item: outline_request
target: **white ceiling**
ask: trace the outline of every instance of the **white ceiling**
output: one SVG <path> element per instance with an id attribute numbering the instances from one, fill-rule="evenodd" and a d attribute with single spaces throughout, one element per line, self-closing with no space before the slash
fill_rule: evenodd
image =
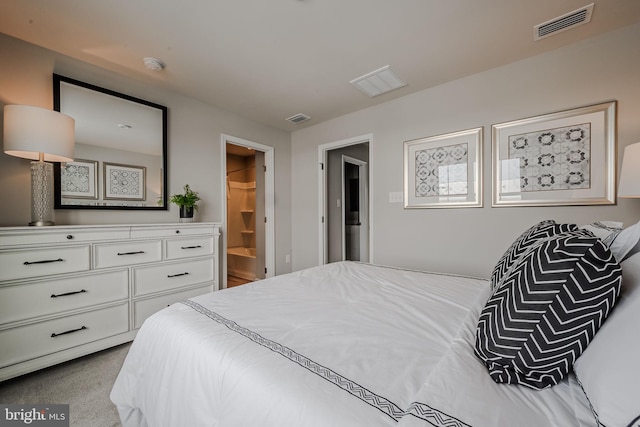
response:
<path id="1" fill-rule="evenodd" d="M 117 150 L 137 152 L 157 156 L 162 156 L 163 126 L 163 118 L 162 111 L 154 107 L 148 106 L 64 82 L 60 84 L 60 111 L 75 119 L 75 137 L 76 143 L 106 147 Z"/>
<path id="2" fill-rule="evenodd" d="M 290 131 L 537 54 L 640 21 L 640 0 L 597 0 L 590 23 L 536 42 L 533 38 L 533 26 L 587 5 L 589 0 L 185 0 L 1 0 L 0 5 L 0 32 L 146 83 L 181 93 L 271 126 Z M 349 84 L 351 80 L 388 64 L 409 85 L 371 99 Z M 144 68 L 143 57 L 157 57 L 167 65 L 163 71 L 155 73 Z M 310 115 L 313 119 L 297 125 L 291 124 L 284 119 L 298 113 Z"/>

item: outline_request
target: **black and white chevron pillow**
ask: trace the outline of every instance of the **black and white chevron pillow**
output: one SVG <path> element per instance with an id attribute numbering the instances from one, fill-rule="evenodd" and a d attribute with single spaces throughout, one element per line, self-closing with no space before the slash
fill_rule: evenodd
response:
<path id="1" fill-rule="evenodd" d="M 493 289 L 498 287 L 503 278 L 507 275 L 509 270 L 523 253 L 537 242 L 542 239 L 565 232 L 577 229 L 577 226 L 572 224 L 557 224 L 552 220 L 544 220 L 534 225 L 521 234 L 512 244 L 503 255 L 493 269 L 491 277 L 491 285 Z"/>
<path id="2" fill-rule="evenodd" d="M 493 380 L 499 383 L 519 384 L 539 389 L 555 385 L 570 372 L 576 359 L 585 349 L 610 312 L 618 297 L 621 285 L 621 267 L 608 248 L 590 232 L 585 230 L 575 230 L 539 240 L 525 251 L 510 269 L 507 275 L 488 300 L 480 316 L 476 332 L 475 354 L 486 365 Z"/>

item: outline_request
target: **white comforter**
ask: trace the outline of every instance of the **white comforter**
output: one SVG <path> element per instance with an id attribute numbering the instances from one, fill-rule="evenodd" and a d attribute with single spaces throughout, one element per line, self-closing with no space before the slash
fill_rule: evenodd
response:
<path id="1" fill-rule="evenodd" d="M 546 426 L 589 426 L 595 424 L 578 385 L 569 381 L 551 389 L 539 391 L 493 383 L 480 362 L 473 355 L 473 332 L 478 315 L 490 293 L 487 281 L 346 262 L 326 265 L 206 295 L 173 305 L 149 318 L 138 333 L 110 395 L 117 406 L 124 426 L 187 426 L 258 427 L 313 426 L 333 427 L 376 426 Z"/>

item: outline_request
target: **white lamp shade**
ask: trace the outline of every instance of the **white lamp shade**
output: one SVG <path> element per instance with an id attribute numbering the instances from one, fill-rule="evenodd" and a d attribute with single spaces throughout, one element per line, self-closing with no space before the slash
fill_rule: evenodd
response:
<path id="1" fill-rule="evenodd" d="M 4 129 L 3 138 L 4 152 L 9 155 L 38 161 L 40 152 L 44 154 L 44 160 L 52 162 L 65 162 L 72 161 L 74 157 L 75 135 L 75 122 L 73 118 L 55 111 L 37 107 L 22 105 L 6 105 L 4 109 Z"/>
<path id="2" fill-rule="evenodd" d="M 624 151 L 622 167 L 618 192 L 618 197 L 625 198 L 640 198 L 640 142 L 626 146 Z"/>

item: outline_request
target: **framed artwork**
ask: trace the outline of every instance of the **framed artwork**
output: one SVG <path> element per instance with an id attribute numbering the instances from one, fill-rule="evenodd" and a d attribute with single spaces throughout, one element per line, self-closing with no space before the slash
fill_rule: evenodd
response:
<path id="1" fill-rule="evenodd" d="M 146 200 L 146 167 L 103 162 L 104 170 L 103 174 L 104 178 L 104 200 Z"/>
<path id="2" fill-rule="evenodd" d="M 445 208 L 482 207 L 482 137 L 483 127 L 404 142 L 404 208 Z"/>
<path id="3" fill-rule="evenodd" d="M 500 124 L 492 125 L 493 185 L 492 206 L 606 205 L 615 203 L 616 149 L 616 102 L 613 101 Z"/>
<path id="4" fill-rule="evenodd" d="M 65 163 L 61 170 L 61 197 L 65 198 L 88 199 L 98 199 L 97 180 L 98 162 L 91 160 L 75 159 L 74 161 Z"/>

